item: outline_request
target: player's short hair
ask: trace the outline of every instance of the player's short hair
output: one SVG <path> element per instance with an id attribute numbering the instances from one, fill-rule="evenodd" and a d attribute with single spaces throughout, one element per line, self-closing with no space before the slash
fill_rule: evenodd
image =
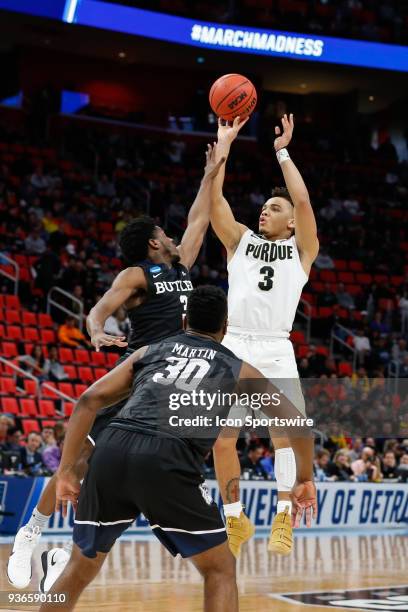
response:
<path id="1" fill-rule="evenodd" d="M 147 258 L 148 254 L 148 242 L 153 236 L 156 225 L 153 219 L 147 216 L 141 216 L 131 221 L 121 232 L 118 242 L 124 259 L 127 265 L 133 265 Z"/>
<path id="2" fill-rule="evenodd" d="M 203 332 L 214 333 L 219 332 L 222 328 L 226 320 L 228 309 L 226 296 L 223 290 L 218 287 L 207 285 L 197 287 L 193 290 L 188 299 L 186 318 L 188 324 L 191 329 Z"/>
<path id="3" fill-rule="evenodd" d="M 292 199 L 286 187 L 277 187 L 273 188 L 271 193 L 271 197 L 280 197 L 286 199 L 293 207 L 294 205 Z"/>

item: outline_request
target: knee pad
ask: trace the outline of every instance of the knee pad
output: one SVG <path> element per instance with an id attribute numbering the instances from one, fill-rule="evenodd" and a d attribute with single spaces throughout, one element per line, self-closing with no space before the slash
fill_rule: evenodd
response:
<path id="1" fill-rule="evenodd" d="M 284 448 L 275 450 L 275 457 L 274 470 L 278 491 L 283 491 L 287 492 L 291 490 L 295 483 L 296 479 L 296 465 L 295 456 L 292 448 Z"/>

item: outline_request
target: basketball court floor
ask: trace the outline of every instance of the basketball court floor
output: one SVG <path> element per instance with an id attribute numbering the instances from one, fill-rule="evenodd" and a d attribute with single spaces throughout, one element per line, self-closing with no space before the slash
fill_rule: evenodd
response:
<path id="1" fill-rule="evenodd" d="M 241 612 L 293 612 L 307 609 L 322 612 L 330 610 L 408 610 L 408 530 L 358 532 L 346 531 L 297 533 L 294 554 L 285 558 L 270 555 L 267 550 L 267 535 L 259 535 L 246 545 L 238 564 L 238 577 Z M 202 593 L 201 578 L 188 561 L 172 557 L 153 536 L 127 536 L 118 541 L 107 560 L 100 574 L 83 595 L 76 608 L 80 611 L 127 612 L 198 612 L 202 610 Z M 40 578 L 40 555 L 43 550 L 63 544 L 65 536 L 44 538 L 35 553 L 35 565 L 30 592 L 35 590 Z M 0 556 L 1 564 L 0 591 L 12 591 L 4 572 L 12 540 L 3 538 L 0 544 Z M 36 610 L 36 606 L 20 605 L 15 607 L 6 605 L 1 610 Z"/>

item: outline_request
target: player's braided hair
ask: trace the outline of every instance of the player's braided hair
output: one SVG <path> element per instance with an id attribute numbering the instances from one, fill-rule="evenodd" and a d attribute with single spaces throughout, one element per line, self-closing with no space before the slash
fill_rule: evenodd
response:
<path id="1" fill-rule="evenodd" d="M 124 259 L 127 265 L 133 265 L 147 258 L 148 254 L 148 241 L 152 238 L 156 226 L 154 220 L 147 216 L 142 216 L 131 221 L 122 231 L 119 237 L 119 245 Z"/>
<path id="2" fill-rule="evenodd" d="M 227 299 L 223 290 L 218 287 L 207 285 L 197 287 L 193 290 L 188 299 L 187 311 L 186 315 L 188 324 L 191 329 L 202 332 L 215 333 L 221 331 L 227 316 Z"/>
<path id="3" fill-rule="evenodd" d="M 286 187 L 276 187 L 274 188 L 273 188 L 271 193 L 271 197 L 280 197 L 285 199 L 289 201 L 292 206 L 294 206 L 292 199 Z"/>

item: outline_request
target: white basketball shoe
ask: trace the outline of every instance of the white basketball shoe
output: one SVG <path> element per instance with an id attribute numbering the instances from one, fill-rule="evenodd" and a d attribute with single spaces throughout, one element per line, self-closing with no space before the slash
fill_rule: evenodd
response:
<path id="1" fill-rule="evenodd" d="M 8 561 L 7 572 L 9 582 L 15 587 L 21 589 L 26 588 L 30 582 L 32 574 L 32 569 L 31 562 L 34 549 L 42 533 L 37 525 L 33 528 L 24 525 L 17 533 L 15 539 L 13 549 Z"/>

